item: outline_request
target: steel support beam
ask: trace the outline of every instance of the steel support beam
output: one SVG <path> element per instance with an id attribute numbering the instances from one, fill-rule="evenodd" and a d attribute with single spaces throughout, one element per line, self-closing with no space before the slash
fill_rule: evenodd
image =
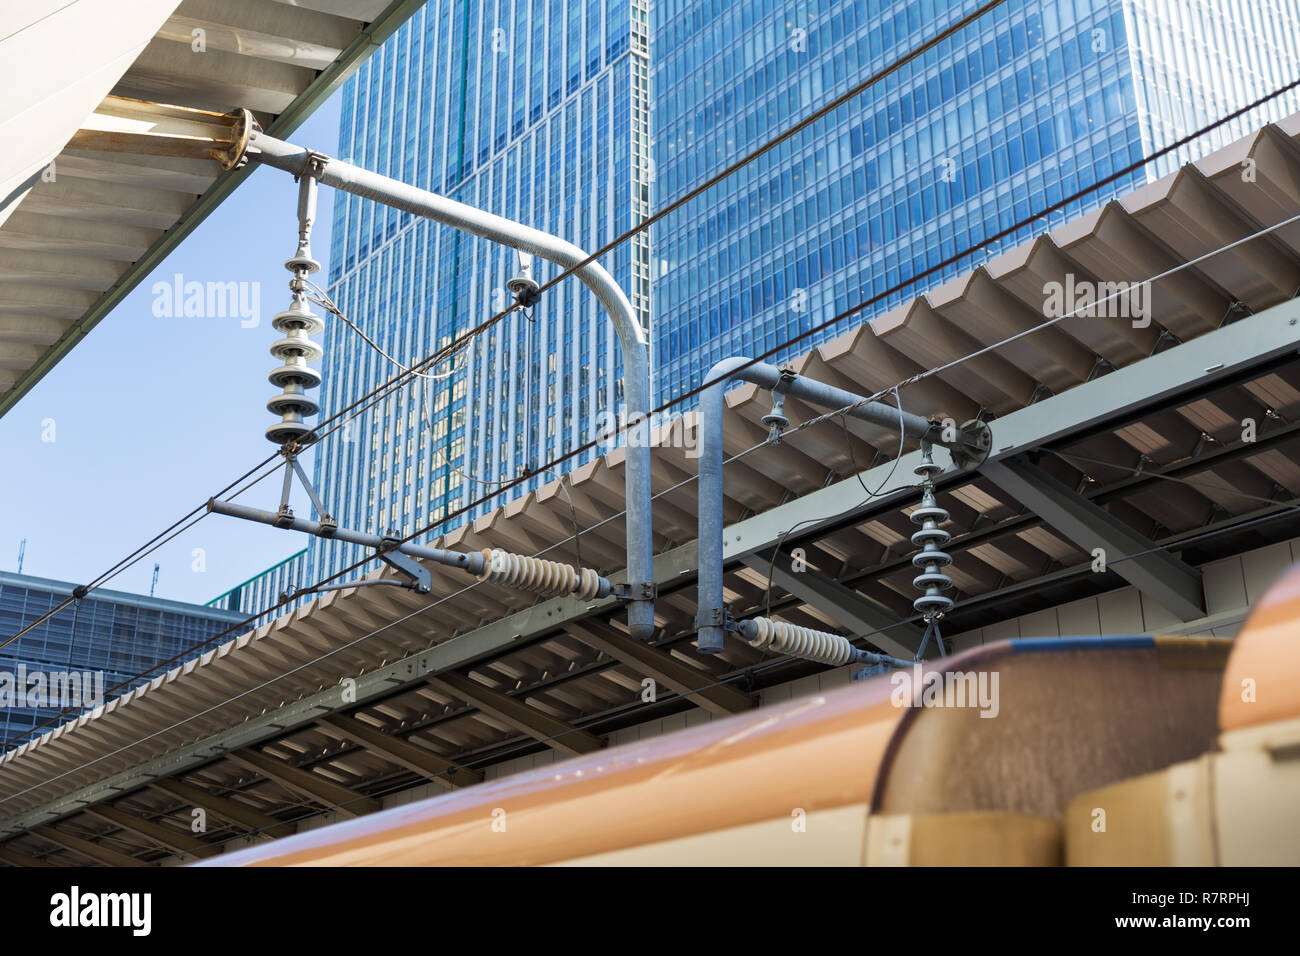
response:
<path id="1" fill-rule="evenodd" d="M 218 854 L 221 848 L 206 843 L 189 834 L 157 822 L 143 819 L 136 815 L 105 804 L 87 808 L 86 812 L 122 829 L 137 834 L 171 852 L 199 858 L 204 858 Z"/>
<path id="2" fill-rule="evenodd" d="M 189 804 L 193 808 L 200 809 L 228 822 L 247 829 L 253 834 L 264 839 L 271 839 L 290 835 L 297 831 L 293 823 L 285 823 L 231 798 L 215 795 L 197 786 L 175 779 L 153 781 L 151 786 L 160 792 Z"/>
<path id="3" fill-rule="evenodd" d="M 49 867 L 53 864 L 19 853 L 4 846 L 0 846 L 0 861 L 14 867 Z"/>
<path id="4" fill-rule="evenodd" d="M 379 811 L 382 807 L 381 800 L 364 795 L 313 772 L 301 769 L 261 751 L 251 748 L 230 753 L 228 758 L 272 780 L 301 794 L 314 802 L 322 804 L 350 816 L 358 816 Z"/>
<path id="5" fill-rule="evenodd" d="M 106 152 L 119 152 L 196 159 L 211 159 L 230 162 L 245 149 L 251 115 L 244 111 L 224 114 L 188 107 L 167 105 L 108 95 L 69 141 L 66 148 Z"/>
<path id="6" fill-rule="evenodd" d="M 796 572 L 783 560 L 772 561 L 773 550 L 746 554 L 741 559 L 742 563 L 766 576 L 770 567 L 773 584 L 829 615 L 843 627 L 892 656 L 908 658 L 914 657 L 921 643 L 923 631 L 913 624 L 900 624 L 896 617 L 855 590 L 810 568 Z"/>
<path id="7" fill-rule="evenodd" d="M 420 774 L 446 788 L 470 786 L 484 780 L 481 773 L 456 766 L 453 762 L 409 741 L 384 732 L 350 715 L 334 714 L 319 718 L 319 724 L 340 732 L 359 746 L 407 769 Z"/>
<path id="8" fill-rule="evenodd" d="M 602 651 L 636 671 L 657 681 L 716 716 L 727 716 L 752 709 L 755 705 L 754 697 L 730 685 L 718 685 L 710 675 L 677 659 L 667 652 L 645 643 L 633 640 L 612 628 L 593 619 L 569 624 L 566 632 L 592 647 Z"/>
<path id="9" fill-rule="evenodd" d="M 604 741 L 595 735 L 550 716 L 518 699 L 489 688 L 455 672 L 448 672 L 429 679 L 429 683 L 539 741 L 566 754 L 575 756 L 604 748 Z"/>
<path id="10" fill-rule="evenodd" d="M 140 867 L 148 864 L 133 857 L 61 831 L 52 826 L 42 826 L 31 829 L 33 835 L 102 864 L 115 867 Z"/>
<path id="11" fill-rule="evenodd" d="M 1086 552 L 1102 548 L 1108 567 L 1185 622 L 1204 616 L 1204 594 L 1200 572 L 1166 551 L 1158 550 L 1154 543 L 1111 514 L 1028 462 L 1019 458 L 984 464 L 982 471 L 985 476 Z"/>

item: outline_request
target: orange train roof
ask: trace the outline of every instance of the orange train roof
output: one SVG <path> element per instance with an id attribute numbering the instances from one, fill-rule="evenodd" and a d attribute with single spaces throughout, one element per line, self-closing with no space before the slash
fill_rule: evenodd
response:
<path id="1" fill-rule="evenodd" d="M 882 801 L 882 785 L 903 752 L 912 760 L 935 760 L 924 739 L 913 739 L 921 710 L 893 704 L 891 673 L 829 693 L 812 695 L 652 739 L 570 759 L 547 768 L 475 786 L 217 857 L 195 865 L 528 865 L 566 861 L 789 816 L 796 806 L 808 813 L 852 806 L 874 807 Z M 1229 641 L 1218 639 L 1134 637 L 1019 639 L 979 647 L 928 665 L 926 670 L 1016 670 L 1033 698 L 1021 718 L 1035 724 L 1039 708 L 1065 709 L 1056 722 L 1071 727 L 1083 694 L 1094 708 L 1107 704 L 1097 693 L 1118 672 L 1139 683 L 1160 672 L 1210 675 L 1223 668 Z M 1181 743 L 1197 752 L 1209 742 L 1220 684 L 1216 674 L 1206 689 L 1204 742 Z M 1168 733 L 1154 733 L 1158 744 L 1145 758 L 1154 766 L 1167 764 Z M 1162 689 L 1183 701 L 1191 685 L 1179 678 Z M 1044 694 L 1039 684 L 1057 672 L 1068 679 Z M 1089 680 L 1081 680 L 1080 655 L 1097 661 Z M 1156 693 L 1143 707 L 1165 708 L 1169 701 Z M 508 839 L 492 831 L 502 811 Z M 1082 760 L 1089 785 L 1099 769 Z M 1024 759 L 1049 764 L 1048 754 L 1032 753 Z M 1164 727 L 1160 722 L 1140 721 L 1139 727 Z M 1026 739 L 1018 738 L 1016 753 L 1025 750 Z M 1060 663 L 1044 671 L 1048 658 Z"/>
<path id="2" fill-rule="evenodd" d="M 903 712 L 889 703 L 890 684 L 878 680 L 827 694 L 809 696 L 652 739 L 570 759 L 550 767 L 384 811 L 208 860 L 207 865 L 523 865 L 547 863 L 789 815 L 793 805 L 810 812 L 869 801 L 886 745 Z M 505 810 L 509 839 L 487 839 L 496 810 Z"/>
<path id="3" fill-rule="evenodd" d="M 1225 732 L 1300 717 L 1300 565 L 1285 573 L 1268 589 L 1247 620 L 1236 640 L 1225 672 L 1219 706 L 1219 726 Z"/>

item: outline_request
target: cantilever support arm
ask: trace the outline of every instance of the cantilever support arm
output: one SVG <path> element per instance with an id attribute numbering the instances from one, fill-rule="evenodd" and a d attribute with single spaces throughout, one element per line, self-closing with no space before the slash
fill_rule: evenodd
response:
<path id="1" fill-rule="evenodd" d="M 733 380 L 741 380 L 794 397 L 826 410 L 854 406 L 848 415 L 896 431 L 901 430 L 906 437 L 948 447 L 963 467 L 972 467 L 987 455 L 990 443 L 987 426 L 977 422 L 966 422 L 951 439 L 944 436 L 942 427 L 926 418 L 805 377 L 786 373 L 775 366 L 736 356 L 719 362 L 707 372 L 700 407 L 700 444 L 698 496 L 698 553 L 699 557 L 697 633 L 697 650 L 701 653 L 721 653 L 726 632 L 736 626 L 729 618 L 723 598 L 723 415 L 725 390 Z"/>
<path id="2" fill-rule="evenodd" d="M 649 353 L 646 338 L 625 293 L 606 269 L 597 262 L 585 263 L 588 255 L 578 247 L 558 237 L 433 193 L 276 139 L 255 128 L 248 134 L 246 158 L 300 176 L 313 176 L 317 182 L 418 215 L 554 262 L 564 268 L 575 268 L 575 274 L 603 304 L 618 335 L 623 356 L 628 417 L 636 433 L 629 435 L 626 462 L 627 587 L 620 594 L 627 603 L 629 633 L 638 640 L 649 640 L 654 634 L 654 604 L 651 484 L 648 416 L 650 411 Z"/>

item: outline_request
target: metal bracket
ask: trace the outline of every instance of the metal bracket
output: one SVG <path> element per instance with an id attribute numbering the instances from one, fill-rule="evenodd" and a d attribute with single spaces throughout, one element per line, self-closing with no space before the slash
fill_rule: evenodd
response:
<path id="1" fill-rule="evenodd" d="M 770 412 L 761 418 L 761 423 L 769 428 L 769 441 L 773 444 L 780 444 L 782 431 L 789 426 L 789 419 L 784 413 L 784 402 L 787 390 L 797 376 L 789 367 L 779 369 L 779 381 L 769 390 L 772 397 L 772 407 Z"/>
<path id="2" fill-rule="evenodd" d="M 653 581 L 631 583 L 627 582 L 619 582 L 614 584 L 612 594 L 621 601 L 653 601 L 657 596 L 657 584 Z"/>
<path id="3" fill-rule="evenodd" d="M 990 454 L 992 443 L 992 432 L 987 423 L 974 419 L 966 422 L 960 426 L 958 436 L 960 442 L 949 449 L 954 465 L 964 471 L 971 471 L 983 464 Z"/>
<path id="4" fill-rule="evenodd" d="M 694 621 L 696 631 L 706 627 L 721 627 L 725 632 L 733 633 L 738 630 L 737 622 L 727 608 L 713 608 L 707 609 L 701 608 Z"/>
<path id="5" fill-rule="evenodd" d="M 932 633 L 936 641 L 940 657 L 947 657 L 947 651 L 940 632 L 938 621 L 943 615 L 937 614 L 927 620 L 927 626 L 921 643 L 917 650 L 915 660 L 921 661 L 926 650 Z"/>
<path id="6" fill-rule="evenodd" d="M 414 589 L 420 593 L 430 593 L 432 584 L 431 574 L 426 568 L 413 558 L 397 550 L 393 550 L 401 540 L 384 535 L 384 542 L 392 541 L 392 547 L 378 549 L 378 557 L 386 564 L 412 581 L 414 585 Z"/>
<path id="7" fill-rule="evenodd" d="M 296 183 L 305 175 L 318 181 L 325 170 L 330 160 L 329 155 L 312 150 L 305 150 L 306 156 L 305 173 L 293 176 Z"/>
<path id="8" fill-rule="evenodd" d="M 867 680 L 873 677 L 890 672 L 894 669 L 891 665 L 882 662 L 871 665 L 852 672 L 851 677 L 851 682 L 857 682 Z"/>
<path id="9" fill-rule="evenodd" d="M 282 505 L 278 510 L 276 514 L 275 526 L 281 528 L 291 528 L 295 517 L 292 510 L 288 505 Z"/>

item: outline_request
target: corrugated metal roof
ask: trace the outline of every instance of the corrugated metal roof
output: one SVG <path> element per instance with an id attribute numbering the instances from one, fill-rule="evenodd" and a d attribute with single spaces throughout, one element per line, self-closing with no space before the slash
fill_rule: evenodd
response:
<path id="1" fill-rule="evenodd" d="M 247 169 L 222 173 L 214 160 L 81 149 L 66 145 L 107 94 L 222 113 L 247 106 L 270 133 L 286 135 L 419 5 L 418 0 L 275 0 L 155 0 L 123 6 L 106 0 L 82 0 L 69 4 L 43 3 L 24 11 L 0 58 L 21 79 L 3 90 L 8 161 L 0 166 L 0 372 L 0 415 L 7 411 L 241 181 Z"/>
<path id="2" fill-rule="evenodd" d="M 540 617 L 554 606 L 432 566 L 433 601 L 405 590 L 372 588 L 331 592 L 0 758 L 0 816 L 8 817 L 231 728 L 247 725 L 357 675 L 435 654 L 457 635 L 476 634 L 531 605 Z M 1296 115 L 1033 241 L 789 363 L 799 374 L 868 394 L 1043 322 L 1043 284 L 1072 275 L 1103 281 L 1138 281 L 1300 213 L 1300 117 Z M 1118 422 L 1069 430 L 1051 448 L 1080 457 L 1043 456 L 1040 467 L 1159 544 L 1190 539 L 1181 556 L 1192 564 L 1296 533 L 1296 514 L 1277 504 L 1300 494 L 1300 360 L 1292 352 L 1189 397 L 1132 409 Z M 1300 285 L 1300 225 L 1292 225 L 1154 283 L 1151 327 L 1076 317 L 904 388 L 903 407 L 923 415 L 992 419 L 996 445 L 998 419 L 1259 311 L 1291 300 Z M 533 638 L 501 641 L 463 657 L 448 675 L 473 684 L 393 676 L 391 690 L 366 700 L 352 717 L 456 765 L 487 763 L 536 743 L 507 713 L 465 699 L 475 685 L 494 690 L 538 714 L 596 734 L 640 719 L 642 668 L 617 643 L 619 620 L 607 603 L 577 623 L 530 625 Z M 951 631 L 971 628 L 1116 587 L 1115 578 L 1090 573 L 1090 555 L 978 472 L 944 477 L 958 606 L 948 619 Z M 768 397 L 751 385 L 727 393 L 726 454 L 748 453 L 727 465 L 725 513 L 729 525 L 769 511 L 896 454 L 896 438 L 835 420 L 788 433 L 780 445 L 763 445 Z M 911 502 L 864 504 L 785 543 L 805 548 L 809 565 L 899 620 L 912 617 Z M 357 737 L 299 715 L 263 738 L 264 752 L 360 795 L 377 795 L 424 779 L 390 756 L 355 743 Z M 445 536 L 438 544 L 457 549 L 503 548 L 532 554 L 571 534 L 568 499 L 552 483 Z M 584 562 L 616 575 L 623 562 L 622 492 L 624 452 L 618 449 L 570 474 Z M 735 640 L 718 658 L 693 654 L 694 576 L 688 561 L 679 576 L 661 583 L 655 648 L 705 685 L 725 681 L 771 659 Z M 183 768 L 187 782 L 283 821 L 313 803 L 215 749 Z M 666 554 L 696 536 L 695 461 L 681 442 L 654 449 L 656 547 Z M 768 599 L 765 573 L 737 566 L 727 576 L 728 602 L 760 614 Z M 773 615 L 811 627 L 839 629 L 829 614 L 777 587 L 770 596 Z M 151 819 L 189 806 L 151 790 L 138 790 L 117 803 Z M 96 824 L 92 830 L 137 856 L 156 857 L 152 844 Z M 51 845 L 37 833 L 10 843 L 44 855 Z M 1257 442 L 1241 442 L 1241 419 L 1252 416 L 1261 424 Z M 821 412 L 787 400 L 786 412 L 796 424 Z M 1268 526 L 1247 523 L 1260 514 L 1283 514 Z M 69 828 L 92 827 L 83 814 L 68 819 Z M 737 701 L 690 701 L 725 710 Z M 568 543 L 549 556 L 573 560 Z M 775 675 L 807 672 L 798 662 Z M 1172 484 L 1158 473 L 1196 482 Z"/>

